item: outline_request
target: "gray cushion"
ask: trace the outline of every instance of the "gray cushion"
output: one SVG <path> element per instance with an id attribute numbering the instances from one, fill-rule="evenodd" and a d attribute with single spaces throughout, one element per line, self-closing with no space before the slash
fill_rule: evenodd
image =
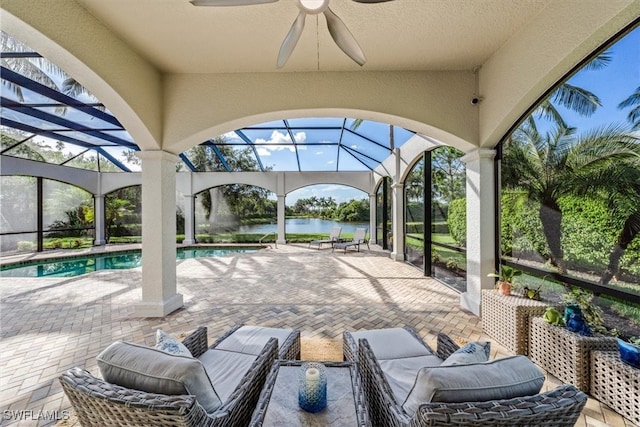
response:
<path id="1" fill-rule="evenodd" d="M 484 363 L 450 366 L 442 366 L 420 369 L 416 377 L 414 385 L 403 405 L 404 410 L 411 415 L 416 412 L 420 404 L 432 402 L 477 402 L 504 399 L 538 394 L 544 382 L 544 374 L 527 357 L 519 355 L 498 359 Z"/>
<path id="2" fill-rule="evenodd" d="M 490 342 L 484 341 L 479 342 L 470 342 L 457 350 L 448 357 L 442 364 L 442 366 L 461 365 L 475 363 L 480 363 L 488 361 L 490 353 Z"/>
<path id="3" fill-rule="evenodd" d="M 147 392 L 171 395 L 188 394 L 195 395 L 197 401 L 207 413 L 212 413 L 222 404 L 215 391 L 202 363 L 198 360 L 188 356 L 175 355 L 153 348 L 119 341 L 110 345 L 97 356 L 98 366 L 105 381 L 128 388 Z"/>
<path id="4" fill-rule="evenodd" d="M 396 398 L 397 402 L 403 403 L 413 386 L 418 371 L 424 367 L 429 367 L 438 366 L 443 362 L 437 355 L 427 355 L 421 356 L 405 358 L 379 360 L 380 366 Z"/>
<path id="5" fill-rule="evenodd" d="M 257 356 L 215 349 L 211 349 L 203 353 L 199 358 L 208 374 L 216 391 L 223 402 L 227 401 L 229 397 L 238 385 L 255 360 Z"/>
<path id="6" fill-rule="evenodd" d="M 280 348 L 284 342 L 293 331 L 292 329 L 273 328 L 254 326 L 242 326 L 219 344 L 215 349 L 222 350 L 232 351 L 245 354 L 250 354 L 255 356 L 259 355 L 270 338 L 274 337 L 278 339 L 278 348 Z"/>
<path id="7" fill-rule="evenodd" d="M 423 356 L 434 354 L 420 342 L 409 332 L 402 328 L 388 328 L 386 329 L 369 330 L 354 332 L 351 333 L 356 343 L 361 339 L 367 339 L 371 349 L 378 360 Z"/>

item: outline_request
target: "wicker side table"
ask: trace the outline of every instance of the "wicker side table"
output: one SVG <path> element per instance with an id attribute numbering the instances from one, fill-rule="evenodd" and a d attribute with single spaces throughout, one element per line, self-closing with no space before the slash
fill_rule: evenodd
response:
<path id="1" fill-rule="evenodd" d="M 585 337 L 569 331 L 563 327 L 550 325 L 541 317 L 533 317 L 530 323 L 530 338 L 529 357 L 534 362 L 562 381 L 572 384 L 584 392 L 589 392 L 590 380 L 591 352 L 595 350 L 615 351 L 618 343 L 614 337 L 600 336 Z"/>
<path id="2" fill-rule="evenodd" d="M 618 413 L 636 424 L 640 426 L 640 370 L 622 362 L 618 352 L 602 351 L 592 351 L 591 356 L 591 394 L 601 402 L 609 406 Z"/>
<path id="3" fill-rule="evenodd" d="M 482 290 L 482 319 L 483 331 L 516 354 L 528 355 L 529 335 L 529 325 L 531 316 L 542 316 L 550 304 L 543 301 L 538 301 L 516 296 L 503 296 L 495 290 Z"/>

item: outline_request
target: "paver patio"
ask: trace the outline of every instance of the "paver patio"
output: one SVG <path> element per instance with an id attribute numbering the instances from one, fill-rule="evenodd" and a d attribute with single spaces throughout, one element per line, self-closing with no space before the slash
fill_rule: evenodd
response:
<path id="1" fill-rule="evenodd" d="M 184 295 L 184 307 L 164 318 L 138 318 L 134 316 L 133 303 L 140 300 L 141 269 L 101 271 L 73 278 L 0 278 L 2 292 L 0 365 L 1 405 L 4 414 L 0 425 L 32 426 L 56 424 L 54 419 L 36 419 L 41 415 L 55 415 L 63 419 L 70 407 L 57 378 L 62 371 L 78 365 L 97 375 L 96 355 L 114 340 L 125 340 L 153 345 L 157 327 L 179 336 L 203 324 L 207 327 L 212 340 L 236 323 L 301 328 L 304 357 L 320 359 L 334 357 L 336 348 L 341 349 L 342 331 L 411 325 L 431 344 L 435 344 L 436 333 L 442 331 L 460 340 L 492 340 L 492 356 L 507 355 L 508 351 L 482 332 L 481 319 L 459 309 L 457 293 L 406 264 L 392 261 L 380 248 L 373 246 L 371 251 L 341 253 L 307 248 L 307 245 L 281 245 L 252 254 L 237 254 L 229 257 L 190 259 L 177 262 L 178 291 Z M 577 426 L 629 426 L 633 425 L 594 399 L 590 399 Z M 559 381 L 549 376 L 544 388 L 553 388 Z"/>

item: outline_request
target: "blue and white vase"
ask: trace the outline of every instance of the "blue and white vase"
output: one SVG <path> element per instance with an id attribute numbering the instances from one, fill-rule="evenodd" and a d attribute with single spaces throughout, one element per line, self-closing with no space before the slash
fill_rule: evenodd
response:
<path id="1" fill-rule="evenodd" d="M 299 383 L 298 398 L 299 406 L 304 410 L 311 413 L 316 413 L 321 411 L 327 406 L 327 380 L 325 368 L 321 363 L 312 362 L 302 364 L 299 375 Z"/>

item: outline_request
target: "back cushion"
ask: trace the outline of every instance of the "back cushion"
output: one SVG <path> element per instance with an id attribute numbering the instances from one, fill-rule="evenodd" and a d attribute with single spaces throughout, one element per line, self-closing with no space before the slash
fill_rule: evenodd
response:
<path id="1" fill-rule="evenodd" d="M 105 381 L 128 388 L 153 393 L 171 395 L 188 394 L 195 395 L 197 401 L 207 413 L 213 412 L 222 404 L 201 362 L 189 356 L 174 355 L 157 349 L 130 343 L 117 341 L 110 345 L 97 356 L 98 366 Z"/>
<path id="2" fill-rule="evenodd" d="M 544 382 L 544 374 L 527 357 L 518 355 L 475 364 L 429 367 L 423 368 L 419 370 L 413 387 L 403 405 L 404 410 L 411 416 L 416 412 L 420 404 L 432 402 L 479 402 L 513 398 L 538 394 Z"/>

